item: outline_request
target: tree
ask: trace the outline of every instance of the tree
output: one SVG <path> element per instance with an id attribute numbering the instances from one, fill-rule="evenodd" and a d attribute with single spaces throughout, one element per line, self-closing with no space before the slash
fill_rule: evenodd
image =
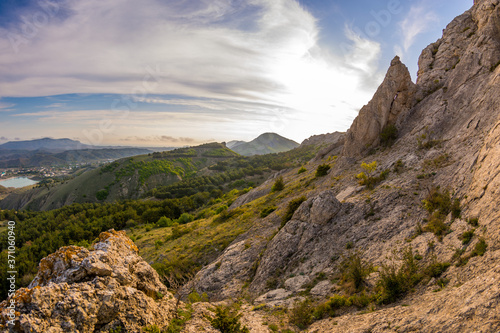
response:
<path id="1" fill-rule="evenodd" d="M 274 192 L 281 191 L 284 189 L 285 185 L 282 176 L 281 176 L 277 178 L 271 189 L 273 193 Z"/>

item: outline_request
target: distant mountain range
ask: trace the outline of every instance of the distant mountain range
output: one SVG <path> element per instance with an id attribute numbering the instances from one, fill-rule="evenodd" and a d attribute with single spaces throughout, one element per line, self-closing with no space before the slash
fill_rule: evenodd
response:
<path id="1" fill-rule="evenodd" d="M 241 141 L 231 141 L 226 144 L 227 147 L 241 155 L 245 156 L 262 155 L 266 154 L 275 153 L 285 152 L 293 149 L 299 146 L 297 142 L 283 137 L 275 133 L 264 133 L 255 139 L 249 142 Z"/>
<path id="2" fill-rule="evenodd" d="M 59 166 L 80 163 L 87 163 L 128 157 L 138 155 L 152 153 L 151 149 L 128 147 L 114 147 L 92 146 L 70 139 L 60 139 L 45 138 L 36 140 L 22 141 L 13 141 L 0 145 L 0 168 L 39 167 Z"/>
<path id="3" fill-rule="evenodd" d="M 22 141 L 10 141 L 6 143 L 0 145 L 0 150 L 27 150 L 31 151 L 36 150 L 47 150 L 66 151 L 70 150 L 93 149 L 99 149 L 103 147 L 96 147 L 84 144 L 78 141 L 73 140 L 65 138 L 61 139 L 43 138 L 41 139 L 30 140 Z"/>

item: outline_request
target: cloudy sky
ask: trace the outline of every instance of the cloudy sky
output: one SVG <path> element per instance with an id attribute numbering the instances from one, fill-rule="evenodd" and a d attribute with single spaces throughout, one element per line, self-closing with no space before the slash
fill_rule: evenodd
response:
<path id="1" fill-rule="evenodd" d="M 265 132 L 275 132 L 299 142 L 312 135 L 347 130 L 360 108 L 368 102 L 383 78 L 392 58 L 398 54 L 416 79 L 418 55 L 425 46 L 441 37 L 442 30 L 453 18 L 471 7 L 473 0 L 195 0 L 1 0 L 0 5 L 0 142 L 48 137 L 61 138 L 66 137 L 97 145 L 181 146 L 210 141 L 249 140 Z"/>

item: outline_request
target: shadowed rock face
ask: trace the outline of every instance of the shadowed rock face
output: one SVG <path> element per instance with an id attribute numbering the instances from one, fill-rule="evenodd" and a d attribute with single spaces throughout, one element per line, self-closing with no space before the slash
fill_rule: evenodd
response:
<path id="1" fill-rule="evenodd" d="M 138 254 L 138 250 L 134 243 L 122 232 L 110 231 L 101 233 L 98 243 L 94 244 L 91 250 L 81 247 L 73 246 L 63 247 L 56 252 L 41 260 L 38 273 L 28 288 L 19 289 L 12 298 L 16 300 L 19 315 L 15 323 L 14 332 L 106 332 L 113 328 L 121 327 L 123 331 L 139 332 L 143 326 L 155 324 L 163 328 L 172 316 L 172 297 L 160 280 L 158 275 Z M 7 299 L 1 305 L 3 323 L 5 326 Z"/>
<path id="2" fill-rule="evenodd" d="M 412 107 L 414 103 L 414 97 L 416 90 L 415 84 L 411 81 L 411 77 L 407 67 L 401 63 L 400 59 L 397 55 L 392 61 L 385 78 L 372 99 L 367 105 L 362 108 L 347 133 L 343 151 L 343 155 L 349 157 L 355 157 L 359 156 L 365 151 L 378 145 L 380 141 L 380 134 L 384 127 L 390 124 L 394 125 L 399 115 Z"/>

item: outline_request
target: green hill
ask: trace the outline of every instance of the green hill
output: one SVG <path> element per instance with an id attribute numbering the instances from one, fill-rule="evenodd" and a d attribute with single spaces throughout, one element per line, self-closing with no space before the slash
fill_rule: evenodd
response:
<path id="1" fill-rule="evenodd" d="M 301 147 L 284 153 L 247 157 L 237 155 L 221 144 L 210 144 L 197 147 L 184 148 L 169 152 L 153 154 L 120 160 L 100 168 L 87 171 L 67 182 L 56 184 L 48 183 L 30 191 L 22 191 L 25 197 L 16 197 L 16 204 L 28 202 L 28 207 L 42 209 L 47 211 L 23 210 L 0 210 L 0 221 L 15 220 L 18 231 L 18 257 L 20 261 L 18 286 L 26 286 L 36 272 L 38 260 L 62 246 L 73 244 L 87 246 L 102 232 L 110 228 L 130 230 L 136 236 L 143 256 L 156 263 L 155 267 L 162 272 L 168 271 L 181 280 L 195 272 L 215 258 L 239 235 L 250 228 L 255 221 L 248 212 L 244 215 L 242 210 L 228 212 L 228 207 L 240 196 L 268 180 L 270 175 L 280 170 L 287 169 L 296 173 L 299 167 L 315 156 L 320 147 L 311 146 Z M 139 189 L 152 188 L 141 196 L 140 200 L 116 200 L 118 191 L 130 191 L 139 184 Z M 8 261 L 2 260 L 0 264 L 1 272 L 0 297 L 4 297 L 8 286 L 3 265 Z M 158 256 L 158 245 L 172 261 L 167 266 L 162 256 Z M 106 184 L 110 184 L 106 198 L 98 201 L 97 196 L 103 197 L 105 193 L 97 194 Z M 7 238 L 0 235 L 0 248 L 5 249 Z M 180 245 L 188 240 L 193 249 L 188 251 Z M 252 210 L 252 214 L 259 217 L 260 207 Z M 275 192 L 272 197 L 282 197 L 282 193 Z M 56 204 L 64 207 L 51 210 Z M 12 197 L 0 204 L 14 201 Z M 145 182 L 141 185 L 141 175 Z"/>
<path id="2" fill-rule="evenodd" d="M 245 156 L 262 155 L 266 154 L 275 153 L 285 152 L 295 148 L 299 146 L 297 142 L 290 140 L 279 135 L 274 133 L 264 133 L 252 141 L 243 143 L 239 142 L 231 148 L 234 151 L 241 155 Z"/>
<path id="3" fill-rule="evenodd" d="M 18 209 L 29 208 L 35 210 L 48 210 L 58 208 L 73 203 L 111 202 L 116 200 L 137 199 L 156 187 L 168 185 L 193 176 L 197 171 L 229 158 L 237 156 L 237 154 L 219 143 L 212 143 L 196 147 L 182 148 L 171 151 L 148 154 L 119 160 L 99 168 L 86 171 L 72 179 L 60 181 L 51 179 L 41 182 L 35 189 L 21 193 L 14 193 L 0 202 L 0 207 L 7 209 Z"/>

